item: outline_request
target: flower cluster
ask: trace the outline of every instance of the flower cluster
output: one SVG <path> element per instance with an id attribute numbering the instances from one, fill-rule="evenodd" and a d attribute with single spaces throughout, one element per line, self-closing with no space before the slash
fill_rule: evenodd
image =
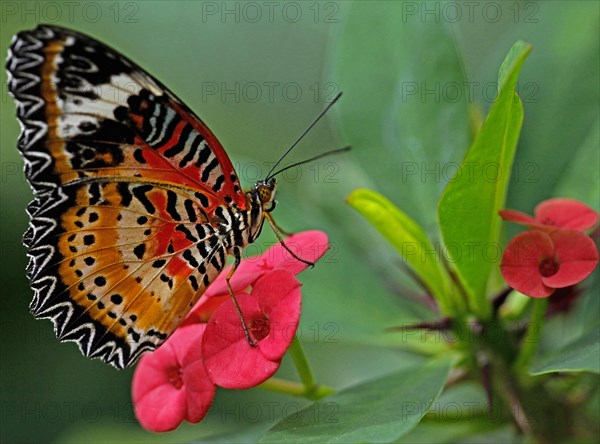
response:
<path id="1" fill-rule="evenodd" d="M 571 199 L 557 198 L 547 200 L 539 204 L 535 210 L 535 217 L 513 210 L 501 210 L 500 215 L 503 219 L 528 226 L 530 229 L 514 237 L 508 244 L 503 254 L 501 265 L 501 271 L 504 278 L 513 288 L 531 297 L 542 298 L 552 295 L 556 289 L 571 286 L 582 281 L 592 273 L 598 263 L 599 257 L 595 242 L 584 232 L 598 223 L 598 213 L 582 203 Z"/>
<path id="2" fill-rule="evenodd" d="M 283 356 L 294 338 L 300 318 L 301 304 L 300 284 L 294 275 L 308 267 L 294 257 L 278 243 L 259 256 L 243 259 L 230 282 L 250 335 L 256 346 L 249 344 L 227 285 L 226 278 L 230 268 L 224 270 L 201 298 L 182 324 L 160 348 L 143 356 L 135 371 L 132 387 L 132 394 L 136 415 L 141 425 L 149 431 L 162 432 L 174 429 L 184 420 L 193 423 L 199 422 L 207 413 L 212 403 L 217 386 L 234 389 L 243 389 L 253 387 L 267 380 L 278 370 Z M 315 263 L 328 249 L 328 237 L 320 231 L 307 231 L 287 238 L 285 243 L 297 256 Z"/>

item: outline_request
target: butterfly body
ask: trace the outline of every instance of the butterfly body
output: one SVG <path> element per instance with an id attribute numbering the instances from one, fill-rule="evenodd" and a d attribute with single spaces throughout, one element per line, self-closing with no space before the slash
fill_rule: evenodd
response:
<path id="1" fill-rule="evenodd" d="M 7 64 L 10 91 L 15 99 L 22 131 L 17 145 L 25 160 L 25 173 L 36 196 L 27 209 L 32 221 L 24 237 L 30 260 L 26 271 L 35 295 L 30 307 L 36 317 L 52 319 L 58 339 L 76 342 L 84 355 L 101 359 L 121 369 L 133 364 L 143 352 L 157 348 L 175 329 L 226 264 L 227 254 L 239 259 L 242 249 L 258 237 L 266 214 L 274 208 L 275 180 L 263 181 L 244 194 L 228 156 L 212 132 L 173 93 L 124 56 L 92 38 L 64 28 L 42 25 L 33 30 L 23 32 L 14 37 Z"/>

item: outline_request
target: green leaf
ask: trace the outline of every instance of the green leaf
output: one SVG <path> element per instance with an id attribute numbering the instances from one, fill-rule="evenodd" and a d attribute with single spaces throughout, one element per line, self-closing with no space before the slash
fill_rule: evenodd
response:
<path id="1" fill-rule="evenodd" d="M 548 355 L 537 359 L 530 370 L 530 374 L 535 375 L 556 372 L 586 372 L 600 373 L 600 325 L 598 325 L 584 336 L 559 350 Z"/>
<path id="2" fill-rule="evenodd" d="M 441 231 L 449 254 L 456 266 L 459 278 L 464 286 L 473 311 L 484 317 L 488 317 L 490 308 L 486 298 L 489 277 L 492 265 L 500 260 L 498 241 L 501 221 L 497 213 L 504 205 L 517 142 L 523 118 L 522 104 L 514 91 L 520 69 L 526 57 L 531 50 L 531 46 L 523 42 L 517 42 L 511 49 L 500 69 L 498 96 L 467 154 L 460 168 L 445 190 L 439 204 L 439 215 Z"/>
<path id="3" fill-rule="evenodd" d="M 368 220 L 394 247 L 400 254 L 405 262 L 427 288 L 436 300 L 440 303 L 441 311 L 445 314 L 452 314 L 451 302 L 449 298 L 450 284 L 448 275 L 440 264 L 440 256 L 421 227 L 413 220 L 380 194 L 371 190 L 359 189 L 350 194 L 347 199 L 348 203 Z"/>
<path id="4" fill-rule="evenodd" d="M 332 46 L 332 78 L 344 95 L 336 110 L 339 114 L 339 126 L 348 142 L 353 145 L 353 156 L 359 160 L 373 181 L 375 188 L 405 210 L 428 232 L 437 233 L 436 205 L 447 181 L 462 159 L 469 144 L 469 128 L 468 95 L 463 86 L 467 83 L 451 26 L 445 21 L 421 20 L 418 15 L 407 15 L 403 2 L 387 2 L 383 8 L 374 7 L 370 2 L 341 2 L 348 8 L 344 25 Z"/>
<path id="5" fill-rule="evenodd" d="M 396 440 L 414 428 L 426 413 L 439 395 L 447 380 L 452 364 L 451 359 L 439 359 L 422 366 L 411 368 L 348 388 L 330 397 L 312 404 L 299 412 L 295 412 L 275 425 L 259 442 L 314 443 L 342 442 L 346 443 L 363 442 L 390 442 Z"/>

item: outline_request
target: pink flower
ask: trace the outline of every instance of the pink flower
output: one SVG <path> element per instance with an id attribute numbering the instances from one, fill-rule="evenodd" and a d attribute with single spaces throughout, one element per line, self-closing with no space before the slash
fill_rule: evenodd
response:
<path id="1" fill-rule="evenodd" d="M 230 282 L 234 292 L 245 290 L 267 272 L 277 269 L 284 269 L 296 275 L 309 266 L 293 257 L 279 242 L 260 255 L 243 259 Z M 301 232 L 286 238 L 284 242 L 298 257 L 313 263 L 319 260 L 329 248 L 327 235 L 323 232 L 314 230 Z M 227 267 L 210 286 L 204 295 L 208 298 L 229 295 L 229 291 L 226 284 L 226 279 L 231 267 Z"/>
<path id="2" fill-rule="evenodd" d="M 206 415 L 214 398 L 216 387 L 207 375 L 200 345 L 206 329 L 206 324 L 196 324 L 177 329 L 173 334 L 162 346 L 152 353 L 144 354 L 135 370 L 132 386 L 132 396 L 135 407 L 135 413 L 140 423 L 145 429 L 155 432 L 173 431 L 184 419 L 192 423 L 197 423 Z"/>
<path id="3" fill-rule="evenodd" d="M 580 282 L 592 273 L 598 262 L 598 253 L 595 244 L 590 237 L 580 231 L 574 230 L 558 229 L 549 233 L 538 230 L 529 230 L 514 237 L 508 244 L 503 254 L 501 264 L 501 272 L 507 283 L 520 292 L 529 296 L 538 298 L 550 296 L 556 288 L 563 288 Z"/>
<path id="4" fill-rule="evenodd" d="M 143 356 L 135 371 L 132 390 L 136 414 L 141 425 L 148 430 L 158 432 L 172 430 L 184 420 L 195 423 L 205 416 L 212 402 L 217 385 L 228 388 L 247 388 L 262 383 L 276 372 L 283 356 L 294 338 L 300 318 L 301 299 L 300 284 L 294 276 L 308 266 L 297 260 L 278 243 L 260 256 L 244 259 L 231 280 L 246 323 L 257 346 L 253 347 L 248 343 L 225 281 L 230 268 L 224 270 L 203 296 L 173 335 L 158 350 Z M 284 241 L 298 256 L 308 261 L 316 262 L 328 248 L 327 236 L 321 231 L 308 231 L 289 237 Z"/>
<path id="5" fill-rule="evenodd" d="M 594 226 L 598 221 L 598 213 L 584 204 L 574 199 L 562 198 L 554 198 L 542 202 L 535 207 L 535 218 L 518 211 L 508 209 L 499 211 L 500 216 L 505 220 L 525 225 L 546 231 L 552 231 L 558 228 L 584 231 Z"/>
<path id="6" fill-rule="evenodd" d="M 211 317 L 202 342 L 202 352 L 206 369 L 210 378 L 216 385 L 227 388 L 240 389 L 253 387 L 263 382 L 272 376 L 280 366 L 281 359 L 294 338 L 300 318 L 301 304 L 300 284 L 292 273 L 283 269 L 276 269 L 264 274 L 253 286 L 249 295 L 243 292 L 236 293 L 236 298 L 240 306 L 244 319 L 256 346 L 251 346 L 248 342 L 233 302 L 230 298 L 219 306 Z"/>

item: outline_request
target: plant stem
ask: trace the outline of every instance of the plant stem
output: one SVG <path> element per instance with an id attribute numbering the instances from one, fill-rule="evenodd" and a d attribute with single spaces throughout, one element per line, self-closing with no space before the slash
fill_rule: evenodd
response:
<path id="1" fill-rule="evenodd" d="M 280 393 L 282 393 L 294 396 L 305 397 L 312 400 L 317 400 L 335 393 L 335 389 L 327 386 L 319 385 L 313 385 L 310 389 L 302 384 L 277 378 L 271 378 L 258 386 L 259 388 Z"/>
<path id="2" fill-rule="evenodd" d="M 272 378 L 260 385 L 259 387 L 264 389 L 296 396 L 301 396 L 313 400 L 317 400 L 335 393 L 335 389 L 325 386 L 316 383 L 307 358 L 300 342 L 296 335 L 288 349 L 303 384 L 276 378 Z"/>
<path id="3" fill-rule="evenodd" d="M 520 351 L 515 363 L 514 367 L 518 372 L 521 371 L 526 372 L 531 360 L 535 354 L 541 337 L 541 331 L 545 314 L 548 304 L 548 298 L 539 298 L 534 301 L 533 308 L 527 330 L 521 346 Z"/>
<path id="4" fill-rule="evenodd" d="M 289 351 L 301 380 L 305 388 L 308 389 L 315 386 L 315 380 L 307 358 L 304 351 L 302 346 L 297 336 L 295 336 L 289 348 Z"/>

